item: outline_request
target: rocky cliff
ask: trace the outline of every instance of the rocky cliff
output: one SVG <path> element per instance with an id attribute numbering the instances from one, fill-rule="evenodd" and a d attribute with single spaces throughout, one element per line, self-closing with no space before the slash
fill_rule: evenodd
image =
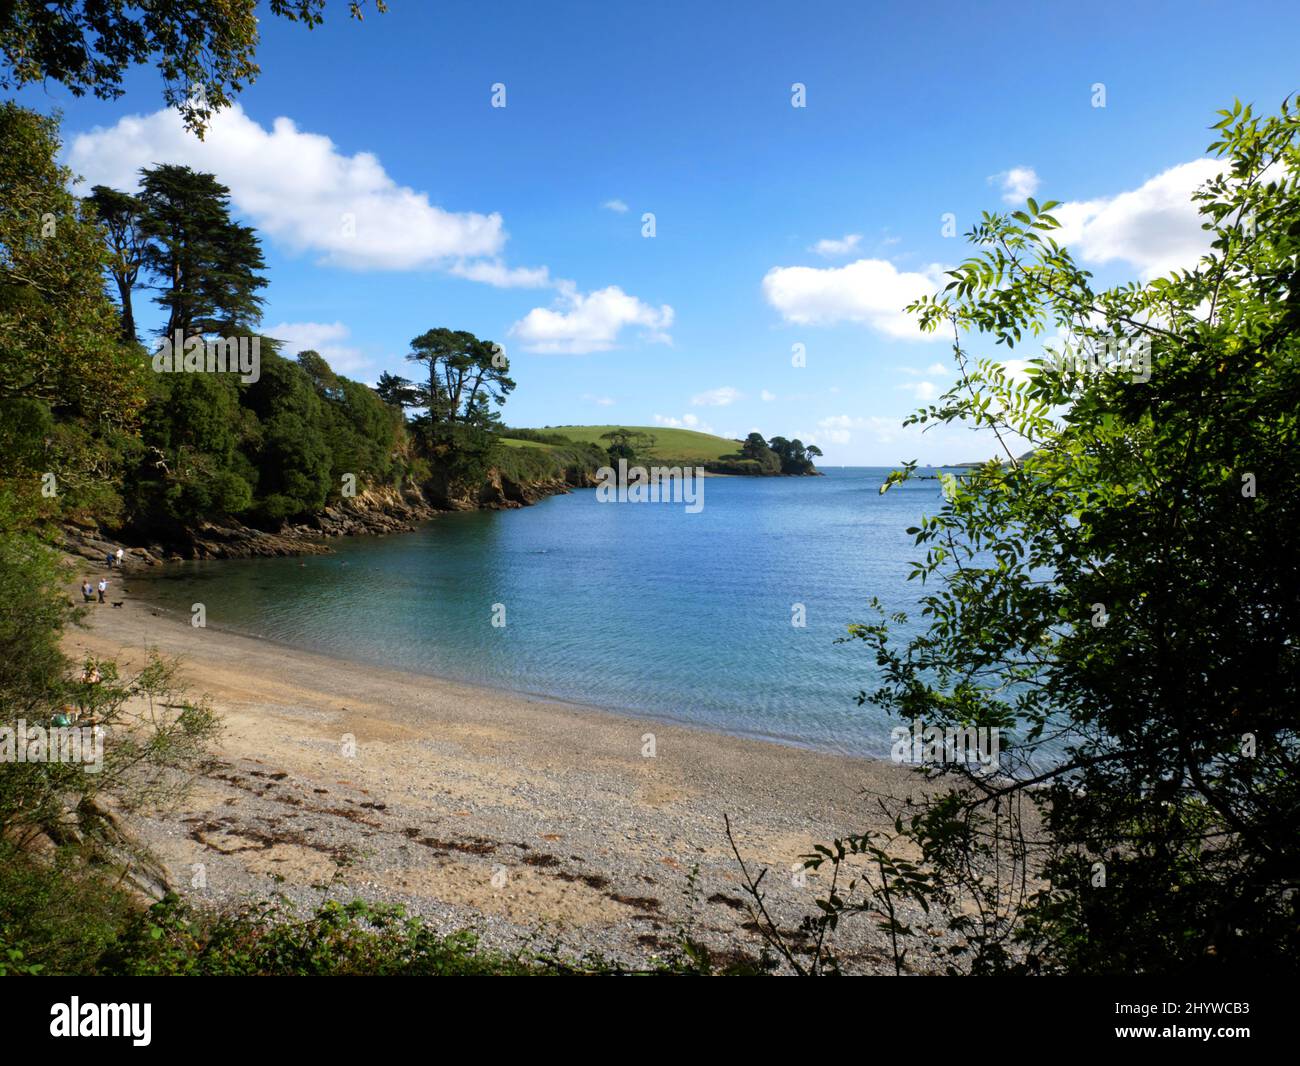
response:
<path id="1" fill-rule="evenodd" d="M 534 481 L 518 481 L 492 468 L 479 485 L 455 485 L 436 477 L 421 489 L 371 488 L 329 506 L 306 520 L 274 530 L 262 530 L 234 521 L 204 523 L 167 542 L 138 543 L 139 538 L 109 534 L 95 524 L 65 524 L 59 546 L 68 553 L 100 564 L 120 546 L 125 550 L 127 567 L 152 566 L 168 559 L 214 559 L 330 553 L 332 549 L 323 541 L 336 536 L 375 535 L 408 532 L 440 512 L 485 509 L 509 509 L 531 505 L 549 496 L 568 492 L 571 488 L 594 486 L 594 475 L 576 470 Z"/>

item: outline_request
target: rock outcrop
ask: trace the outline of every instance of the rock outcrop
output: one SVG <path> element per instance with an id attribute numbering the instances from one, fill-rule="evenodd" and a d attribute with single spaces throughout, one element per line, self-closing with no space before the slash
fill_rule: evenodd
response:
<path id="1" fill-rule="evenodd" d="M 592 474 L 571 468 L 562 475 L 533 482 L 518 482 L 492 468 L 479 485 L 450 484 L 436 478 L 422 489 L 371 488 L 329 506 L 305 521 L 266 531 L 234 521 L 205 522 L 166 543 L 132 544 L 109 535 L 94 525 L 65 524 L 60 546 L 68 554 L 101 564 L 121 546 L 126 570 L 157 565 L 167 560 L 265 557 L 331 553 L 328 538 L 357 535 L 371 536 L 407 532 L 441 512 L 483 509 L 510 509 L 531 505 L 548 496 L 565 493 L 576 487 L 591 487 L 596 483 Z"/>
<path id="2" fill-rule="evenodd" d="M 595 487 L 596 481 L 594 473 L 573 468 L 566 469 L 563 474 L 534 481 L 517 481 L 493 467 L 479 484 L 449 483 L 445 477 L 434 479 L 427 487 L 427 496 L 439 510 L 456 511 L 487 509 L 512 509 L 532 505 L 549 496 L 564 494 L 575 488 Z"/>

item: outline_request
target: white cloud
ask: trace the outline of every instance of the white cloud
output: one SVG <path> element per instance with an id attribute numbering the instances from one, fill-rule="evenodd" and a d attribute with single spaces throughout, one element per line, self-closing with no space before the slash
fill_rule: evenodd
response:
<path id="1" fill-rule="evenodd" d="M 144 116 L 131 116 L 75 137 L 68 150 L 68 163 L 89 184 L 104 184 L 129 191 L 137 188 L 139 168 L 161 162 L 183 164 L 212 173 L 230 188 L 234 207 L 266 234 L 293 250 L 319 253 L 324 263 L 356 270 L 407 270 L 446 265 L 449 261 L 499 256 L 507 239 L 499 213 L 452 212 L 430 203 L 427 195 L 393 181 L 373 153 L 344 154 L 328 137 L 300 130 L 289 117 L 276 118 L 268 131 L 236 105 L 215 115 L 203 142 L 183 129 L 178 113 L 170 108 Z"/>
<path id="2" fill-rule="evenodd" d="M 904 373 L 908 375 L 919 377 L 946 376 L 950 374 L 951 368 L 942 362 L 937 361 L 922 369 L 918 369 L 910 367 L 900 367 L 899 369 Z"/>
<path id="3" fill-rule="evenodd" d="M 930 401 L 939 395 L 939 387 L 930 381 L 920 381 L 902 383 L 899 388 L 911 392 L 919 401 Z"/>
<path id="4" fill-rule="evenodd" d="M 998 182 L 1003 190 L 1002 197 L 1006 203 L 1018 206 L 1022 205 L 1026 199 L 1034 195 L 1040 184 L 1040 180 L 1035 170 L 1031 167 L 1017 166 L 993 176 L 988 180 Z"/>
<path id="5" fill-rule="evenodd" d="M 1082 259 L 1099 264 L 1120 260 L 1137 269 L 1144 280 L 1194 265 L 1209 248 L 1210 236 L 1200 228 L 1203 220 L 1190 196 L 1198 187 L 1225 169 L 1221 161 L 1201 159 L 1173 166 L 1133 190 L 1110 197 L 1061 204 L 1050 212 L 1061 224 L 1061 229 L 1052 234 L 1059 242 L 1069 245 Z"/>
<path id="6" fill-rule="evenodd" d="M 616 346 L 621 330 L 627 326 L 641 326 L 648 341 L 672 343 L 667 331 L 672 327 L 674 312 L 670 306 L 664 305 L 657 309 L 613 286 L 585 294 L 565 284 L 558 301 L 560 308 L 535 308 L 512 326 L 510 333 L 520 339 L 525 349 L 533 352 L 578 354 L 608 350 Z"/>
<path id="7" fill-rule="evenodd" d="M 843 237 L 836 239 L 820 239 L 810 250 L 824 257 L 835 257 L 849 255 L 856 249 L 861 240 L 861 234 L 847 234 Z"/>
<path id="8" fill-rule="evenodd" d="M 941 267 L 932 266 L 924 273 L 899 271 L 886 259 L 861 259 L 840 267 L 773 267 L 761 283 L 766 300 L 790 323 L 811 325 L 826 325 L 844 321 L 863 323 L 889 336 L 904 339 L 933 339 L 920 331 L 914 317 L 904 312 L 903 307 L 922 296 L 934 293 L 940 288 Z"/>
<path id="9" fill-rule="evenodd" d="M 456 276 L 502 288 L 539 288 L 557 284 L 550 276 L 549 269 L 545 266 L 537 268 L 508 267 L 500 259 L 457 262 L 447 269 Z"/>
<path id="10" fill-rule="evenodd" d="M 584 394 L 582 398 L 599 406 L 612 406 L 616 402 L 613 398 L 606 396 L 597 396 L 590 394 Z"/>
<path id="11" fill-rule="evenodd" d="M 697 394 L 690 399 L 691 406 L 727 406 L 742 396 L 739 390 L 731 386 L 724 386 Z"/>
<path id="12" fill-rule="evenodd" d="M 1026 382 L 1030 380 L 1027 372 L 1031 360 L 1015 358 L 1002 361 L 1002 366 L 1008 378 L 1014 382 Z"/>
<path id="13" fill-rule="evenodd" d="M 714 430 L 711 426 L 702 422 L 699 417 L 691 413 L 686 413 L 680 418 L 656 414 L 652 417 L 655 424 L 670 428 L 684 428 L 712 434 Z"/>
<path id="14" fill-rule="evenodd" d="M 814 442 L 821 441 L 833 444 L 845 445 L 851 442 L 853 429 L 858 426 L 864 425 L 866 420 L 862 418 L 853 418 L 847 415 L 824 417 L 817 422 L 819 433 L 811 438 Z"/>
<path id="15" fill-rule="evenodd" d="M 771 402 L 777 399 L 775 394 L 765 389 L 760 392 L 760 397 L 763 402 Z"/>
<path id="16" fill-rule="evenodd" d="M 856 417 L 838 415 L 822 418 L 817 423 L 817 434 L 802 437 L 810 443 L 844 445 L 850 444 L 855 433 L 868 435 L 874 443 L 887 444 L 896 442 L 900 437 L 902 417 L 887 418 L 878 416 Z"/>
<path id="17" fill-rule="evenodd" d="M 851 428 L 854 422 L 848 415 L 830 417 L 819 420 L 818 427 L 820 431 L 817 438 L 830 443 L 844 445 L 851 441 Z"/>
<path id="18" fill-rule="evenodd" d="M 286 358 L 294 358 L 300 351 L 313 350 L 323 357 L 336 372 L 350 375 L 368 366 L 370 361 L 356 348 L 345 343 L 350 337 L 350 330 L 344 323 L 336 321 L 332 323 L 300 322 L 295 323 L 283 322 L 268 328 L 264 331 L 266 335 L 284 342 L 282 353 Z"/>
<path id="19" fill-rule="evenodd" d="M 602 205 L 603 209 L 609 210 L 618 213 L 626 213 L 629 209 L 628 205 L 620 199 L 615 198 L 605 201 Z"/>

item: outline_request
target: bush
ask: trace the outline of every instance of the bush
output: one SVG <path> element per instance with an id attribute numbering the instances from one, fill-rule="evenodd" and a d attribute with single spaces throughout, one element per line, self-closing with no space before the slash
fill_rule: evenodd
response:
<path id="1" fill-rule="evenodd" d="M 112 872 L 92 866 L 87 855 L 75 848 L 61 847 L 45 858 L 23 853 L 11 843 L 0 841 L 0 974 L 97 974 L 101 956 L 111 947 L 140 907 L 133 897 L 114 883 Z"/>
<path id="2" fill-rule="evenodd" d="M 1238 103 L 1216 126 L 1223 172 L 1195 193 L 1212 247 L 1193 270 L 1100 291 L 1058 241 L 1052 202 L 985 217 L 968 235 L 975 253 L 952 272 L 945 292 L 914 305 L 924 327 L 952 333 L 959 383 L 909 422 L 977 426 L 997 440 L 1005 456 L 949 481 L 936 513 L 911 530 L 918 552 L 912 576 L 924 582 L 919 629 L 885 614 L 850 631 L 873 652 L 876 686 L 860 695 L 911 730 L 998 730 L 997 762 L 928 757 L 923 798 L 896 806 L 895 838 L 853 835 L 818 849 L 809 866 L 866 858 L 868 875 L 823 904 L 822 925 L 854 912 L 873 914 L 904 951 L 939 953 L 938 963 L 959 972 L 1098 973 L 1295 972 L 1300 964 L 1300 899 L 1296 893 L 1300 812 L 1300 650 L 1300 569 L 1294 538 L 1300 519 L 1300 333 L 1296 330 L 1295 265 L 1300 249 L 1300 114 L 1287 102 L 1278 115 L 1262 119 Z M 1059 332 L 1070 345 L 1032 359 L 1023 379 L 994 357 L 972 361 L 968 344 L 1006 344 Z M 947 916 L 947 943 L 897 919 L 900 901 Z M 910 464 L 888 478 L 882 492 L 912 476 Z"/>
<path id="3" fill-rule="evenodd" d="M 704 462 L 705 471 L 712 473 L 751 476 L 764 476 L 778 473 L 780 469 L 767 469 L 759 460 L 735 458 L 724 458 Z"/>

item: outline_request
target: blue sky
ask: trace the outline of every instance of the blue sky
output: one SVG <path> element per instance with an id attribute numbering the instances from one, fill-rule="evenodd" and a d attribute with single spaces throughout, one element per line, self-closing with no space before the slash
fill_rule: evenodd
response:
<path id="1" fill-rule="evenodd" d="M 347 374 L 371 382 L 382 369 L 401 373 L 409 339 L 435 325 L 466 329 L 505 344 L 518 386 L 504 413 L 514 426 L 594 422 L 687 424 L 732 436 L 759 431 L 817 440 L 831 464 L 966 460 L 991 450 L 955 433 L 924 438 L 897 428 L 908 411 L 952 380 L 946 344 L 917 337 L 899 309 L 966 253 L 962 241 L 941 235 L 946 212 L 963 233 L 980 213 L 1026 194 L 1066 201 L 1070 243 L 1102 281 L 1148 276 L 1195 258 L 1200 235 L 1185 196 L 1206 171 L 1201 160 L 1215 109 L 1240 96 L 1270 111 L 1296 84 L 1300 10 L 1295 4 L 1145 3 L 1066 5 L 769 3 L 724 4 L 470 3 L 391 0 L 389 13 L 354 23 L 333 3 L 327 25 L 311 32 L 264 17 L 260 78 L 199 146 L 162 107 L 154 71 L 133 72 L 121 101 L 73 100 L 58 86 L 17 94 L 30 107 L 63 109 L 67 159 L 87 180 L 125 186 L 141 164 L 176 160 L 211 170 L 232 187 L 237 212 L 262 232 L 270 276 L 264 326 L 319 349 Z M 793 83 L 806 85 L 806 108 L 791 107 Z M 505 84 L 506 107 L 492 107 L 493 84 Z M 792 345 L 805 345 L 806 366 L 792 366 Z M 642 236 L 644 213 L 654 213 L 655 236 Z"/>

